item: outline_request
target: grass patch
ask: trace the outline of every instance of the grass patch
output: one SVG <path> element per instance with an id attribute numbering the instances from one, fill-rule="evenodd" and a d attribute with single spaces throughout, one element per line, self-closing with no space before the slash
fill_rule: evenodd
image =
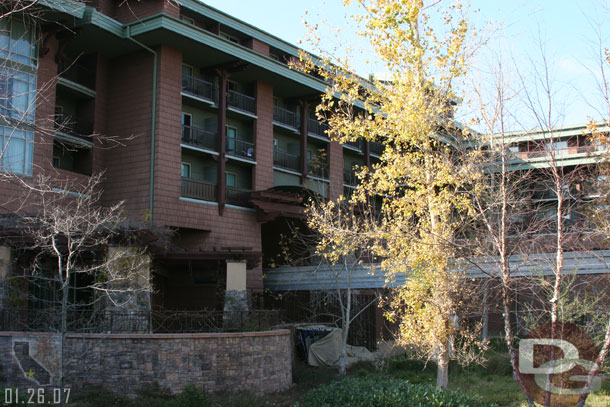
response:
<path id="1" fill-rule="evenodd" d="M 381 406 L 412 407 L 481 407 L 492 406 L 478 397 L 465 395 L 461 393 L 449 390 L 439 390 L 431 386 L 412 384 L 404 380 L 379 375 L 364 377 L 347 377 L 339 381 L 334 382 L 327 386 L 321 386 L 306 393 L 301 399 L 298 406 L 307 407 L 358 407 Z"/>

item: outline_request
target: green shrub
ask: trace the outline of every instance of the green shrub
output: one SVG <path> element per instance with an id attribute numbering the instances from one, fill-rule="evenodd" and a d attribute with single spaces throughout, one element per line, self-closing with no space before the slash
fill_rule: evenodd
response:
<path id="1" fill-rule="evenodd" d="M 439 390 L 431 386 L 413 384 L 406 381 L 384 377 L 368 377 L 364 378 L 348 377 L 327 386 L 321 386 L 306 393 L 301 399 L 298 405 L 302 407 L 371 407 L 375 406 L 408 407 L 479 407 L 490 406 L 477 397 L 467 396 L 457 392 Z"/>
<path id="2" fill-rule="evenodd" d="M 425 361 L 414 359 L 409 359 L 402 355 L 397 357 L 393 358 L 388 361 L 388 372 L 392 373 L 395 372 L 406 372 L 421 373 L 425 371 L 433 371 L 435 366 L 433 363 L 426 363 Z"/>
<path id="3" fill-rule="evenodd" d="M 168 406 L 175 407 L 207 407 L 213 405 L 207 394 L 203 391 L 198 389 L 192 384 L 187 384 L 184 389 L 182 393 L 178 397 L 167 404 Z"/>

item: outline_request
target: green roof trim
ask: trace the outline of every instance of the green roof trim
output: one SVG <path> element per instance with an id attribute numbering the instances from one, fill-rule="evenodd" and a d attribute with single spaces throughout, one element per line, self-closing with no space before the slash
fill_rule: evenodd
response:
<path id="1" fill-rule="evenodd" d="M 83 14 L 82 19 L 78 21 L 75 25 L 77 27 L 88 25 L 94 25 L 111 33 L 119 37 L 124 38 L 124 25 L 121 23 L 109 17 L 92 7 L 87 7 Z"/>
<path id="2" fill-rule="evenodd" d="M 551 131 L 545 130 L 525 131 L 504 133 L 504 139 L 506 143 L 515 143 L 525 141 L 536 141 L 543 140 L 550 137 L 554 139 L 559 139 L 572 137 L 585 134 L 590 134 L 590 132 L 587 128 L 588 124 L 583 124 L 579 125 L 573 125 L 569 126 L 552 128 Z M 595 123 L 599 131 L 610 132 L 610 128 L 606 122 L 599 122 Z M 501 137 L 497 134 L 494 134 L 493 137 Z"/>
<path id="3" fill-rule="evenodd" d="M 567 154 L 563 157 L 556 157 L 557 165 L 561 167 L 572 166 L 596 164 L 603 158 L 600 154 L 593 154 L 582 153 L 578 154 Z M 509 171 L 533 169 L 549 168 L 550 164 L 548 158 L 544 156 L 530 159 L 520 159 L 512 160 L 507 163 L 507 168 Z"/>
<path id="4" fill-rule="evenodd" d="M 241 45 L 232 42 L 207 31 L 165 14 L 156 14 L 129 24 L 131 27 L 131 34 L 133 37 L 141 35 L 157 30 L 165 29 L 194 40 L 257 66 L 293 81 L 300 83 L 321 93 L 326 92 L 327 84 L 323 81 L 301 72 L 290 68 L 284 64 L 273 59 Z M 360 102 L 355 105 L 364 109 L 364 104 Z"/>
<path id="5" fill-rule="evenodd" d="M 256 39 L 266 43 L 272 47 L 276 48 L 297 57 L 299 56 L 299 48 L 281 39 L 258 28 L 231 16 L 200 1 L 194 0 L 176 0 L 177 3 L 186 8 L 199 14 L 217 21 L 221 24 L 241 32 Z"/>

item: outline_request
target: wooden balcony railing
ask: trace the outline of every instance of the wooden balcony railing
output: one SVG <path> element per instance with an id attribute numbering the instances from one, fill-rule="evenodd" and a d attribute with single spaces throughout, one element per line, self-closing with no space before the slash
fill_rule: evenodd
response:
<path id="1" fill-rule="evenodd" d="M 251 192 L 250 190 L 227 186 L 225 191 L 226 203 L 229 204 L 246 207 L 250 205 L 249 201 Z"/>
<path id="2" fill-rule="evenodd" d="M 190 178 L 182 177 L 182 191 L 181 196 L 186 198 L 190 198 L 203 200 L 210 201 L 217 201 L 217 185 L 214 183 L 205 181 L 197 180 Z"/>
<path id="3" fill-rule="evenodd" d="M 308 118 L 308 132 L 311 133 L 316 134 L 316 135 L 328 138 L 327 133 L 326 135 L 326 130 L 328 130 L 328 126 L 327 124 L 318 122 L 317 120 L 312 118 Z"/>
<path id="4" fill-rule="evenodd" d="M 369 142 L 369 147 L 370 153 L 375 155 L 380 156 L 382 155 L 385 148 L 385 145 L 381 143 L 377 142 Z"/>
<path id="5" fill-rule="evenodd" d="M 249 142 L 233 138 L 227 138 L 226 141 L 226 150 L 227 154 L 238 157 L 245 158 L 250 160 L 254 160 L 255 156 L 254 143 Z"/>
<path id="6" fill-rule="evenodd" d="M 359 180 L 358 179 L 354 170 L 344 169 L 343 172 L 343 176 L 344 184 L 352 186 L 356 186 L 357 185 Z"/>
<path id="7" fill-rule="evenodd" d="M 201 79 L 195 78 L 191 76 L 187 75 L 182 75 L 182 92 L 204 99 L 208 100 L 215 103 L 217 99 L 216 94 L 216 87 L 211 83 Z"/>
<path id="8" fill-rule="evenodd" d="M 299 156 L 287 153 L 277 149 L 274 149 L 274 165 L 284 168 L 296 171 L 300 171 L 300 167 Z"/>
<path id="9" fill-rule="evenodd" d="M 274 105 L 273 119 L 275 122 L 294 128 L 298 128 L 299 124 L 298 118 L 296 112 L 291 111 Z"/>
<path id="10" fill-rule="evenodd" d="M 329 178 L 329 168 L 328 163 L 316 161 L 317 160 L 310 160 L 307 167 L 308 171 L 308 174 L 317 177 L 327 179 Z"/>
<path id="11" fill-rule="evenodd" d="M 230 90 L 227 93 L 227 104 L 231 107 L 243 111 L 254 114 L 256 113 L 256 98 L 234 91 Z"/>
<path id="12" fill-rule="evenodd" d="M 194 146 L 209 149 L 217 152 L 217 134 L 192 126 L 182 125 L 182 142 L 186 144 Z"/>

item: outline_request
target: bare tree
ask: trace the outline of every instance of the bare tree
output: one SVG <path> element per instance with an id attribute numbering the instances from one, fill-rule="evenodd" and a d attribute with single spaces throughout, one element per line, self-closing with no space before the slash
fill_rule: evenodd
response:
<path id="1" fill-rule="evenodd" d="M 47 286 L 52 292 L 52 296 L 37 297 L 35 292 L 26 292 L 24 296 L 15 296 L 17 303 L 37 301 L 42 310 L 43 325 L 38 328 L 55 331 L 60 336 L 59 375 L 58 382 L 62 392 L 65 385 L 67 360 L 71 356 L 66 354 L 66 333 L 77 330 L 100 329 L 109 312 L 145 311 L 150 309 L 150 293 L 151 289 L 149 258 L 139 236 L 150 234 L 153 227 L 127 223 L 123 215 L 122 202 L 109 206 L 102 206 L 100 202 L 102 190 L 100 186 L 102 174 L 95 174 L 79 185 L 73 181 L 57 180 L 45 175 L 38 175 L 29 180 L 14 178 L 24 192 L 17 213 L 5 219 L 18 234 L 21 243 L 17 248 L 32 255 L 23 272 L 11 275 L 9 281 L 16 291 L 25 284 Z"/>
<path id="2" fill-rule="evenodd" d="M 316 241 L 315 252 L 320 260 L 317 267 L 325 267 L 330 273 L 334 282 L 335 290 L 327 292 L 339 305 L 342 334 L 339 368 L 341 374 L 346 374 L 347 342 L 351 325 L 366 309 L 377 304 L 378 294 L 372 300 L 365 304 L 360 304 L 359 309 L 354 309 L 353 280 L 358 271 L 367 270 L 372 261 L 370 247 L 372 242 L 369 233 L 371 224 L 374 220 L 374 204 L 371 200 L 368 205 L 350 202 L 341 197 L 338 201 L 311 203 L 307 206 L 308 225 L 315 233 Z"/>

